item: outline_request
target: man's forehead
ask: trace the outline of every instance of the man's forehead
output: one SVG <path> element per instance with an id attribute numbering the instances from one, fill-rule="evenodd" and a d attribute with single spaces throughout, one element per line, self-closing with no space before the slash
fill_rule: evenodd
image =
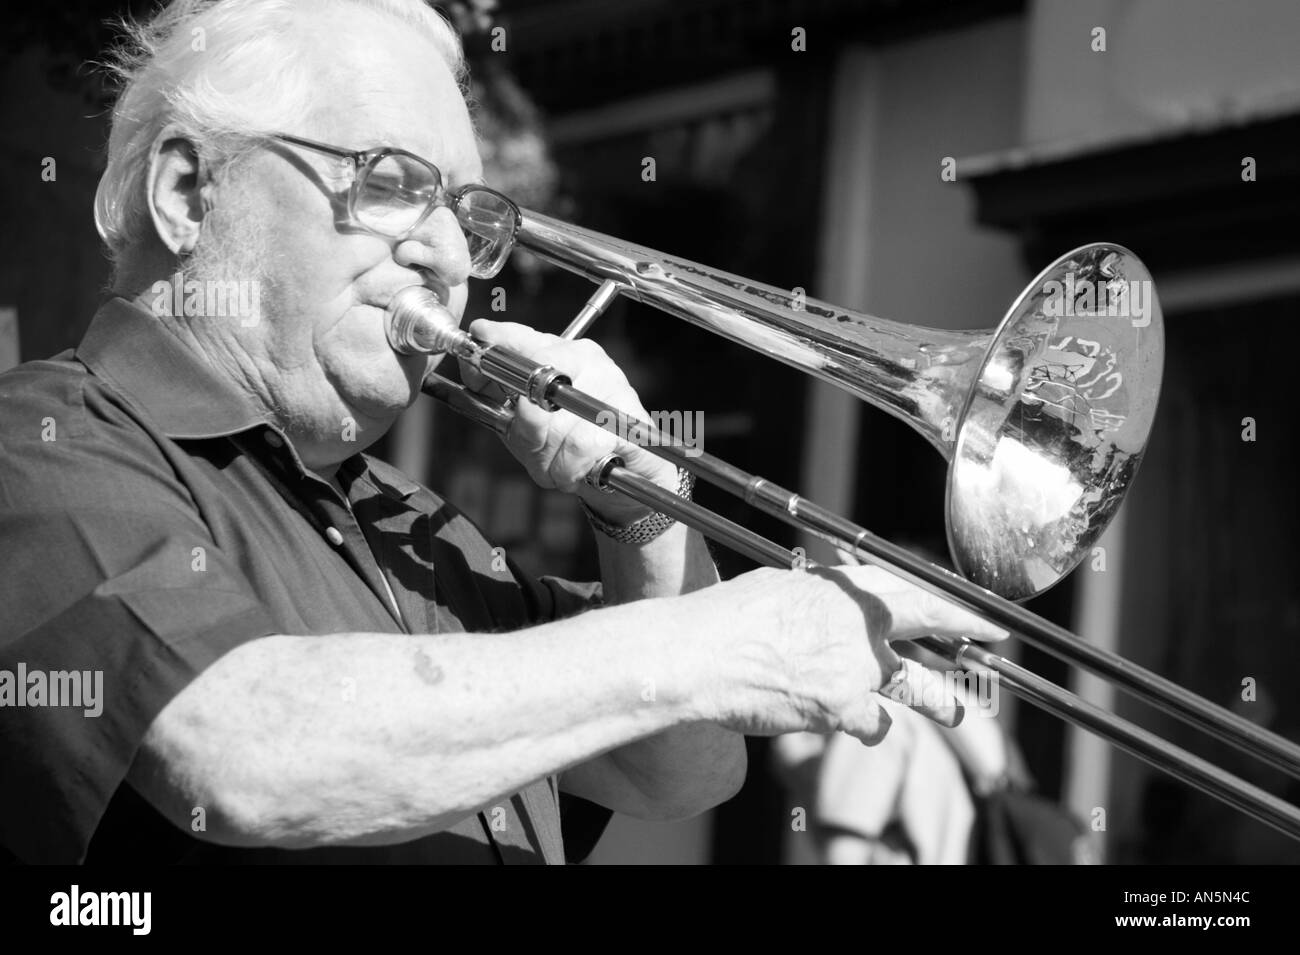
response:
<path id="1" fill-rule="evenodd" d="M 406 149 L 437 164 L 451 180 L 471 180 L 482 172 L 476 142 L 465 101 L 447 63 L 427 37 L 367 12 L 362 18 L 353 20 L 352 26 L 370 35 L 364 38 L 354 35 L 347 42 L 337 34 L 319 37 L 315 47 L 322 59 L 321 101 L 316 115 L 339 145 L 360 149 L 388 145 Z"/>
<path id="2" fill-rule="evenodd" d="M 466 122 L 462 128 L 428 110 L 423 115 L 394 116 L 364 109 L 354 110 L 341 109 L 335 118 L 340 134 L 348 136 L 346 145 L 352 148 L 365 149 L 386 146 L 401 148 L 429 160 L 442 169 L 445 175 L 459 179 L 471 179 L 481 174 L 481 162 L 472 130 Z"/>

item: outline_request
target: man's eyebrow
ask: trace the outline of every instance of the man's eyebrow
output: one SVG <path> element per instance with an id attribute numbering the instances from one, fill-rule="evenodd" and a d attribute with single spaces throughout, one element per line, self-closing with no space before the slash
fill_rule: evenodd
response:
<path id="1" fill-rule="evenodd" d="M 368 148 L 390 147 L 404 150 L 413 154 L 436 166 L 445 173 L 444 164 L 439 162 L 426 151 L 411 143 L 409 136 L 404 136 L 385 130 L 374 140 L 374 145 Z"/>
<path id="2" fill-rule="evenodd" d="M 365 137 L 361 149 L 390 148 L 402 149 L 427 159 L 427 155 L 411 145 L 411 139 L 409 131 L 404 133 L 392 128 L 380 128 L 373 133 L 375 134 Z"/>
<path id="3" fill-rule="evenodd" d="M 487 186 L 487 182 L 484 175 L 481 171 L 478 175 L 464 177 L 448 173 L 443 173 L 449 188 L 460 188 L 471 185 Z"/>
<path id="4" fill-rule="evenodd" d="M 419 151 L 410 147 L 407 141 L 401 136 L 386 132 L 382 132 L 374 136 L 370 137 L 366 140 L 367 144 L 364 148 L 368 149 L 381 148 L 393 148 L 402 149 L 420 155 Z"/>
<path id="5" fill-rule="evenodd" d="M 461 176 L 459 171 L 435 160 L 429 154 L 411 146 L 408 138 L 390 129 L 381 129 L 380 131 L 368 140 L 369 144 L 360 148 L 367 149 L 387 147 L 401 149 L 411 153 L 434 165 L 439 171 L 442 177 L 444 187 L 451 189 L 461 188 L 467 185 L 488 185 L 483 170 L 471 176 Z"/>
<path id="6" fill-rule="evenodd" d="M 458 163 L 449 168 L 441 166 L 438 167 L 442 173 L 445 185 L 451 189 L 456 189 L 471 185 L 487 185 L 483 170 L 478 168 L 476 164 L 472 165 L 468 162 Z M 467 175 L 463 173 L 471 170 L 476 170 Z"/>

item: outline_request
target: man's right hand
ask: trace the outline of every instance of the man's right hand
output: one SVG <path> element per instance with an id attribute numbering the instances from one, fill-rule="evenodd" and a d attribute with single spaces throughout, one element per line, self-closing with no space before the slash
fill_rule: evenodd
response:
<path id="1" fill-rule="evenodd" d="M 873 565 L 792 571 L 760 569 L 683 598 L 701 603 L 701 617 L 716 623 L 713 673 L 717 675 L 709 692 L 713 720 L 747 735 L 767 736 L 799 731 L 846 732 L 871 745 L 882 740 L 891 720 L 873 696 L 904 664 L 889 642 L 933 634 L 993 641 L 1005 638 L 1007 631 Z M 947 688 L 942 675 L 909 660 L 912 675 L 910 699 L 900 698 L 940 724 L 950 726 L 959 721 L 962 708 Z"/>

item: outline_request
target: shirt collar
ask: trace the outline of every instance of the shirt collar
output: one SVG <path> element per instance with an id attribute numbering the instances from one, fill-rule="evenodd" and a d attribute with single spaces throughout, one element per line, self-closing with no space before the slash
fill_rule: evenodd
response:
<path id="1" fill-rule="evenodd" d="M 105 379 L 141 406 L 168 437 L 175 439 L 196 439 L 228 436 L 274 423 L 232 384 L 224 380 L 142 306 L 121 298 L 113 298 L 100 307 L 76 351 L 76 357 L 100 378 Z M 357 453 L 340 464 L 340 471 L 350 478 L 362 478 L 377 490 L 404 501 L 422 488 L 396 469 Z"/>
<path id="2" fill-rule="evenodd" d="M 344 461 L 340 466 L 340 473 L 347 476 L 348 487 L 353 479 L 360 479 L 367 483 L 375 490 L 404 501 L 421 489 L 421 485 L 411 480 L 395 468 L 377 460 L 358 454 Z"/>
<path id="3" fill-rule="evenodd" d="M 111 383 L 137 402 L 169 438 L 206 438 L 228 435 L 270 423 L 265 413 L 231 383 L 220 378 L 217 373 L 141 305 L 115 297 L 100 307 L 76 351 L 76 357 L 97 376 Z"/>

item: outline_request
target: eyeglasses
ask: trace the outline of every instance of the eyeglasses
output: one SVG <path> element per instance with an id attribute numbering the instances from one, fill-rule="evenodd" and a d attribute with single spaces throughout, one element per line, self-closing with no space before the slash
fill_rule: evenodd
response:
<path id="1" fill-rule="evenodd" d="M 455 190 L 445 190 L 441 173 L 435 165 L 405 150 L 385 147 L 355 152 L 286 134 L 274 134 L 270 138 L 346 161 L 350 166 L 352 181 L 347 200 L 349 218 L 368 231 L 394 240 L 409 238 L 437 207 L 444 205 L 453 211 L 467 239 L 473 277 L 483 279 L 497 276 L 511 252 L 521 217 L 518 207 L 508 197 L 484 185 L 470 184 Z"/>

